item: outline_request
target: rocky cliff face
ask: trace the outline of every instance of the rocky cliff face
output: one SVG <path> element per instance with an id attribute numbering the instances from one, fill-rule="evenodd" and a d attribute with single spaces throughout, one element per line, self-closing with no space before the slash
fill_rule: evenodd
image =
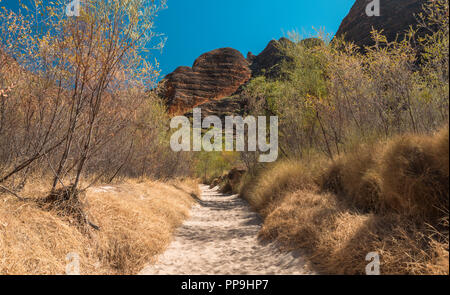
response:
<path id="1" fill-rule="evenodd" d="M 357 0 L 341 24 L 336 36 L 345 36 L 346 41 L 351 41 L 360 46 L 374 45 L 370 33 L 372 29 L 383 30 L 389 41 L 393 41 L 399 35 L 408 30 L 409 26 L 417 23 L 415 15 L 422 10 L 422 5 L 426 3 L 426 0 L 380 0 L 380 9 L 381 15 L 369 17 L 366 13 L 366 7 L 373 0 Z"/>
<path id="2" fill-rule="evenodd" d="M 224 98 L 233 94 L 239 87 L 250 79 L 251 73 L 248 62 L 239 51 L 231 48 L 222 48 L 201 55 L 194 63 L 193 67 L 180 67 L 163 79 L 163 91 L 162 95 L 166 100 L 171 114 L 182 114 L 201 104 Z"/>
<path id="3" fill-rule="evenodd" d="M 193 67 L 180 67 L 163 79 L 161 83 L 162 87 L 160 94 L 167 102 L 170 114 L 174 115 L 190 113 L 193 107 L 201 107 L 203 115 L 217 115 L 221 117 L 234 114 L 242 114 L 245 104 L 238 95 L 233 95 L 240 92 L 241 87 L 252 77 L 263 75 L 274 77 L 279 74 L 280 65 L 285 58 L 280 49 L 281 45 L 293 43 L 284 37 L 279 40 L 272 40 L 262 52 L 256 56 L 249 52 L 246 59 L 238 51 L 231 48 L 224 48 L 211 51 L 200 56 L 194 63 Z"/>
<path id="4" fill-rule="evenodd" d="M 250 51 L 247 58 L 251 64 L 252 76 L 257 77 L 255 76 L 265 75 L 268 77 L 274 77 L 278 75 L 280 70 L 280 64 L 287 58 L 282 52 L 280 48 L 289 44 L 293 42 L 286 38 L 281 38 L 278 40 L 271 40 L 264 50 L 257 56 L 254 56 Z"/>

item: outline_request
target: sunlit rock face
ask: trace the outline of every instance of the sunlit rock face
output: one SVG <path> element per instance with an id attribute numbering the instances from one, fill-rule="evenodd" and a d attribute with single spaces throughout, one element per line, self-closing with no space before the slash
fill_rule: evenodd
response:
<path id="1" fill-rule="evenodd" d="M 162 82 L 163 86 L 163 97 L 166 99 L 170 114 L 183 114 L 195 107 L 210 101 L 219 100 L 229 96 L 236 92 L 240 86 L 247 82 L 251 76 L 251 72 L 248 62 L 240 52 L 231 48 L 222 48 L 211 51 L 200 56 L 194 63 L 193 67 L 180 67 L 170 74 L 165 77 Z"/>

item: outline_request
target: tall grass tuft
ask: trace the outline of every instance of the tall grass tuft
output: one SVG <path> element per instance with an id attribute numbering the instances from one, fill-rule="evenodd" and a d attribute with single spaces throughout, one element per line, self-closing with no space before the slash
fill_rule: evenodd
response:
<path id="1" fill-rule="evenodd" d="M 449 198 L 448 175 L 448 126 L 431 135 L 405 134 L 371 146 L 363 145 L 349 153 L 343 155 L 320 168 L 301 161 L 282 161 L 271 165 L 255 175 L 246 175 L 240 194 L 266 218 L 260 234 L 263 239 L 275 239 L 288 249 L 302 249 L 308 254 L 315 268 L 320 272 L 328 274 L 365 274 L 366 256 L 369 252 L 377 252 L 381 256 L 382 274 L 448 274 L 448 204 Z"/>

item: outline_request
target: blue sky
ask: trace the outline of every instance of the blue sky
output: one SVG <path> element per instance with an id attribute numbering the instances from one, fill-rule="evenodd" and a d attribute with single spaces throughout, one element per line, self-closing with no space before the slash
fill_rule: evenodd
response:
<path id="1" fill-rule="evenodd" d="M 306 37 L 314 33 L 313 28 L 319 29 L 323 27 L 327 33 L 334 34 L 337 30 L 342 20 L 349 11 L 355 0 L 281 0 L 277 1 L 269 0 L 167 0 L 168 9 L 161 11 L 156 23 L 157 32 L 165 34 L 167 41 L 162 53 L 152 52 L 159 61 L 163 76 L 172 71 L 179 66 L 191 66 L 196 58 L 204 52 L 223 47 L 231 47 L 241 51 L 245 57 L 249 50 L 255 55 L 261 52 L 270 40 L 286 36 L 288 31 L 296 30 Z M 17 4 L 17 0 L 2 0 L 2 4 L 14 8 Z"/>

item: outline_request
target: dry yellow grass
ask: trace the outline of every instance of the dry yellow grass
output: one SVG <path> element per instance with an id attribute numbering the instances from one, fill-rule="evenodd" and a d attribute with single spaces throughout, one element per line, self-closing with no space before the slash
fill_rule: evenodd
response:
<path id="1" fill-rule="evenodd" d="M 412 222 L 397 214 L 378 215 L 374 214 L 363 214 L 349 210 L 341 205 L 334 194 L 319 194 L 309 191 L 300 190 L 286 195 L 277 207 L 266 217 L 263 228 L 260 234 L 263 239 L 274 239 L 278 241 L 288 249 L 306 249 L 313 266 L 319 273 L 330 274 L 365 274 L 365 268 L 367 264 L 365 257 L 370 252 L 380 253 L 382 274 L 448 274 L 448 242 L 440 241 L 431 238 L 432 232 L 419 228 Z"/>
<path id="2" fill-rule="evenodd" d="M 282 244 L 289 248 L 299 248 L 314 249 L 324 231 L 332 227 L 335 221 L 335 217 L 338 213 L 337 202 L 334 195 L 329 194 L 323 195 L 307 190 L 301 190 L 288 193 L 274 208 L 266 217 L 262 231 L 260 233 L 261 237 L 271 239 L 276 239 L 284 243 Z"/>
<path id="3" fill-rule="evenodd" d="M 442 174 L 448 178 L 449 176 L 449 128 L 448 126 L 438 132 L 433 138 L 433 144 L 432 142 L 433 150 L 433 156 L 435 161 L 438 165 L 438 169 L 442 172 Z"/>
<path id="4" fill-rule="evenodd" d="M 85 274 L 130 274 L 138 272 L 145 264 L 151 262 L 155 255 L 161 253 L 169 243 L 173 232 L 189 214 L 189 209 L 194 201 L 193 196 L 198 196 L 198 187 L 195 182 L 186 180 L 172 183 L 165 183 L 149 181 L 130 181 L 109 187 L 96 187 L 88 190 L 83 199 L 87 205 L 86 210 L 91 221 L 100 226 L 99 232 L 91 229 L 87 232 L 82 232 L 70 217 L 62 216 L 56 212 L 45 212 L 33 202 L 21 202 L 9 196 L 1 195 L 0 202 L 0 274 L 65 274 L 66 254 L 74 252 L 80 256 L 80 273 Z M 39 194 L 40 185 L 34 185 L 32 190 L 28 189 L 26 193 L 35 192 Z"/>
<path id="5" fill-rule="evenodd" d="M 449 274 L 448 245 L 449 241 L 448 224 L 448 162 L 449 156 L 448 131 L 447 127 L 432 136 L 403 135 L 372 147 L 362 147 L 326 165 L 325 169 L 318 169 L 299 162 L 280 162 L 254 177 L 246 176 L 241 193 L 265 218 L 261 238 L 277 240 L 288 249 L 305 249 L 317 270 L 326 274 L 365 274 L 366 256 L 370 252 L 378 252 L 381 257 L 381 274 Z"/>
<path id="6" fill-rule="evenodd" d="M 326 167 L 319 177 L 319 183 L 321 188 L 337 194 L 344 202 L 364 212 L 375 211 L 379 212 L 394 211 L 400 214 L 421 220 L 425 219 L 429 220 L 440 218 L 442 211 L 448 210 L 448 178 L 449 164 L 448 126 L 432 136 L 406 134 L 392 139 L 376 146 L 363 146 L 337 159 Z"/>
<path id="7" fill-rule="evenodd" d="M 363 211 L 378 210 L 380 205 L 379 198 L 379 177 L 373 169 L 376 165 L 376 158 L 379 153 L 373 146 L 361 146 L 361 147 L 345 155 L 326 165 L 324 170 L 319 173 L 318 182 L 320 187 L 324 190 L 333 192 L 342 198 L 348 205 L 356 207 Z"/>
<path id="8" fill-rule="evenodd" d="M 26 204 L 2 197 L 0 207 L 0 274 L 64 274 L 66 262 L 65 258 L 68 253 L 75 252 L 79 254 L 81 261 L 81 267 L 86 273 L 91 273 L 95 270 L 92 249 L 89 245 L 89 239 L 78 231 L 76 227 L 71 225 L 54 214 L 55 213 L 41 211 L 36 205 L 30 203 Z"/>
<path id="9" fill-rule="evenodd" d="M 261 171 L 255 177 L 259 180 L 255 182 L 250 179 L 245 179 L 240 191 L 241 196 L 249 201 L 249 202 L 255 209 L 260 210 L 264 214 L 266 207 L 283 196 L 286 192 L 310 188 L 311 190 L 314 186 L 309 171 L 304 166 L 297 162 L 293 161 L 284 161 L 276 164 Z"/>
<path id="10" fill-rule="evenodd" d="M 435 138 L 427 136 L 422 136 L 406 135 L 391 141 L 387 145 L 386 149 L 381 157 L 379 171 L 381 182 L 381 197 L 388 207 L 400 212 L 402 214 L 419 218 L 428 218 L 439 217 L 442 210 L 448 207 L 448 176 L 442 170 L 445 159 L 448 158 L 448 150 L 437 150 L 435 144 Z"/>

